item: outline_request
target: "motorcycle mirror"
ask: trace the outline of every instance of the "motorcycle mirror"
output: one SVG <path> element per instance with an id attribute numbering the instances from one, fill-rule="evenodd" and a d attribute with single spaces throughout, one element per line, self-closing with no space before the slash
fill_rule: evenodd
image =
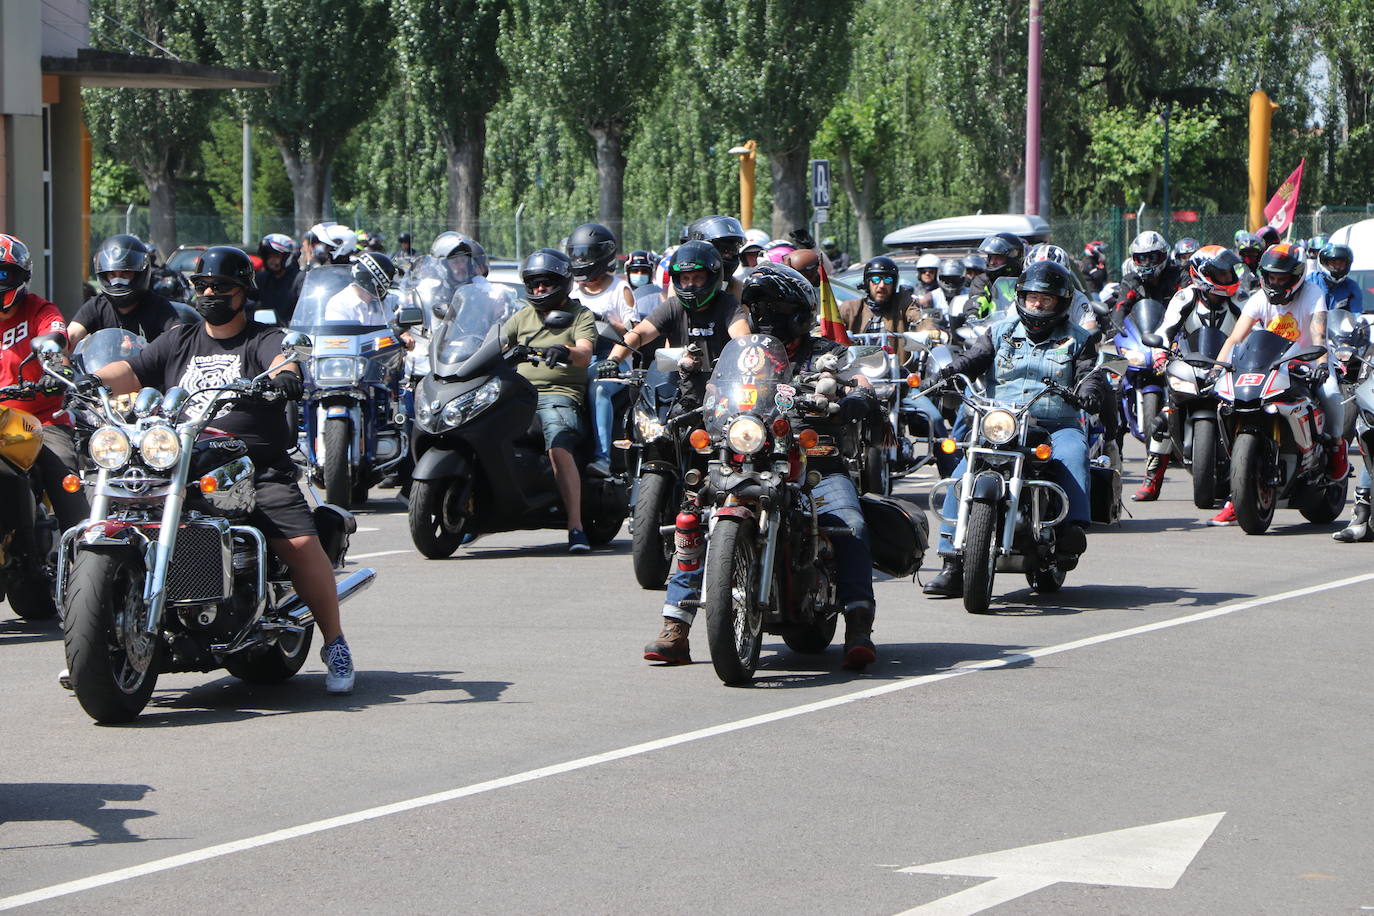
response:
<path id="1" fill-rule="evenodd" d="M 655 351 L 655 368 L 664 372 L 673 372 L 677 370 L 679 362 L 684 352 L 684 348 L 673 348 L 665 347 Z"/>
<path id="2" fill-rule="evenodd" d="M 543 316 L 542 322 L 544 327 L 551 330 L 562 330 L 571 326 L 574 319 L 573 312 L 562 310 L 551 310 Z"/>
<path id="3" fill-rule="evenodd" d="M 1164 340 L 1157 334 L 1143 334 L 1141 339 L 1144 344 L 1152 348 L 1164 348 L 1166 345 Z"/>
<path id="4" fill-rule="evenodd" d="M 1090 303 L 1091 309 L 1096 316 L 1100 317 L 1108 317 L 1111 313 L 1111 308 L 1102 301 L 1094 299 Z"/>
<path id="5" fill-rule="evenodd" d="M 418 326 L 423 323 L 423 315 L 422 311 L 419 307 L 411 306 L 402 306 L 397 313 L 397 324 L 403 328 L 409 328 Z"/>
<path id="6" fill-rule="evenodd" d="M 60 355 L 65 351 L 67 342 L 65 334 L 56 332 L 32 338 L 31 347 L 33 353 L 41 357 L 48 357 Z"/>
<path id="7" fill-rule="evenodd" d="M 451 308 L 449 303 L 445 302 L 435 302 L 431 308 L 432 313 L 438 320 L 445 320 L 451 315 Z"/>
<path id="8" fill-rule="evenodd" d="M 277 317 L 274 310 L 265 308 L 255 309 L 252 317 L 254 322 L 271 326 L 277 324 Z"/>
<path id="9" fill-rule="evenodd" d="M 189 399 L 191 393 L 186 389 L 179 386 L 174 386 L 166 392 L 162 399 L 161 412 L 164 417 L 175 418 Z"/>
<path id="10" fill-rule="evenodd" d="M 287 332 L 283 340 L 282 353 L 291 360 L 300 360 L 310 357 L 313 350 L 313 341 L 309 335 L 298 331 Z"/>
<path id="11" fill-rule="evenodd" d="M 135 402 L 134 409 L 136 415 L 141 418 L 152 415 L 161 403 L 163 398 L 161 392 L 151 387 L 144 387 L 140 391 Z"/>
<path id="12" fill-rule="evenodd" d="M 1292 360 L 1307 361 L 1319 359 L 1326 355 L 1326 351 L 1324 347 L 1316 346 L 1304 348 L 1304 349 L 1288 358 Z"/>
<path id="13" fill-rule="evenodd" d="M 598 335 L 617 344 L 624 345 L 624 337 L 616 327 L 607 321 L 597 320 L 596 324 Z"/>

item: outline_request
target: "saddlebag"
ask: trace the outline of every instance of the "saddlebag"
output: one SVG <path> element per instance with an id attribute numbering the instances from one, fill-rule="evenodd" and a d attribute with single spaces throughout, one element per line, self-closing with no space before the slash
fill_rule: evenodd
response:
<path id="1" fill-rule="evenodd" d="M 874 568 L 891 576 L 901 578 L 912 575 L 921 566 L 929 541 L 928 522 L 924 511 L 914 505 L 892 497 L 881 497 L 868 494 L 860 497 L 861 508 L 868 531 Z"/>
<path id="2" fill-rule="evenodd" d="M 1090 497 L 1092 522 L 1098 524 L 1116 524 L 1119 520 L 1122 488 L 1120 472 L 1114 468 L 1092 465 L 1090 469 Z"/>
<path id="3" fill-rule="evenodd" d="M 323 549 L 335 569 L 342 568 L 349 543 L 349 536 L 356 532 L 356 518 L 349 512 L 331 504 L 325 503 L 316 507 L 313 512 L 315 524 Z"/>

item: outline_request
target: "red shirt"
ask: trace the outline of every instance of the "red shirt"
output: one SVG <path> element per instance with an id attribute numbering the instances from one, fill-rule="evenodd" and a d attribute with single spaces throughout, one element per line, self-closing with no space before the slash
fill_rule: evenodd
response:
<path id="1" fill-rule="evenodd" d="M 67 323 L 55 304 L 29 292 L 8 315 L 0 315 L 0 386 L 9 386 L 18 383 L 21 362 L 32 353 L 31 342 L 32 338 L 55 332 L 67 333 Z M 70 426 L 73 419 L 62 409 L 63 399 L 61 394 L 41 396 L 35 399 L 18 401 L 0 401 L 0 407 L 12 407 L 33 414 L 44 424 Z M 41 379 L 43 372 L 35 358 L 23 367 L 23 378 L 32 381 Z"/>

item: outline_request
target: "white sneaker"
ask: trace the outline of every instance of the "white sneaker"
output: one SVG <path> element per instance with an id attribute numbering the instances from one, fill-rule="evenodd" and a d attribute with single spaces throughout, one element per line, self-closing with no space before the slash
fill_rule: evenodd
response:
<path id="1" fill-rule="evenodd" d="M 73 690 L 71 682 L 70 673 L 69 669 L 65 668 L 60 673 L 58 678 L 60 686 L 64 689 L 69 691 Z"/>
<path id="2" fill-rule="evenodd" d="M 342 636 L 321 647 L 320 651 L 321 659 L 326 666 L 325 684 L 327 693 L 336 695 L 349 694 L 354 690 L 355 672 L 349 648 Z"/>

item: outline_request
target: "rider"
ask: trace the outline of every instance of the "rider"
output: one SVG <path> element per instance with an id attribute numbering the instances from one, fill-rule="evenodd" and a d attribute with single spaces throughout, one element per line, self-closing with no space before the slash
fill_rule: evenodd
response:
<path id="1" fill-rule="evenodd" d="M 1090 294 L 1095 295 L 1099 294 L 1108 281 L 1108 276 L 1106 254 L 1106 244 L 1099 240 L 1089 241 L 1085 246 L 1083 256 L 1078 267 L 1084 278 L 1086 290 Z"/>
<path id="2" fill-rule="evenodd" d="M 837 273 L 844 271 L 849 267 L 851 262 L 849 257 L 845 252 L 841 251 L 836 240 L 833 236 L 826 236 L 821 239 L 820 247 L 824 252 L 830 263 L 830 269 Z"/>
<path id="3" fill-rule="evenodd" d="M 915 302 L 919 308 L 938 308 L 939 289 L 938 274 L 940 263 L 939 256 L 931 252 L 926 252 L 919 256 L 915 265 L 917 281 L 914 291 Z"/>
<path id="4" fill-rule="evenodd" d="M 1097 331 L 1096 316 L 1091 307 L 1091 302 L 1086 294 L 1075 285 L 1073 289 L 1073 300 L 1070 310 L 1070 321 L 1090 331 Z M 1066 250 L 1059 246 L 1047 243 L 1040 243 L 1030 248 L 1026 255 L 1026 265 L 1047 260 L 1054 261 L 1072 272 L 1070 258 Z"/>
<path id="5" fill-rule="evenodd" d="M 965 315 L 976 318 L 985 317 L 999 311 L 1008 310 L 1016 301 L 1016 280 L 1022 271 L 1025 248 L 1024 243 L 1018 236 L 1008 232 L 1001 232 L 985 238 L 976 252 L 986 261 L 985 271 L 970 282 L 965 308 Z"/>
<path id="6" fill-rule="evenodd" d="M 626 279 L 633 293 L 636 323 L 647 317 L 662 300 L 665 294 L 665 290 L 652 281 L 656 260 L 652 252 L 644 250 L 637 250 L 630 253 L 625 264 Z"/>
<path id="7" fill-rule="evenodd" d="M 937 307 L 948 316 L 952 325 L 961 316 L 967 299 L 967 282 L 964 261 L 958 258 L 946 258 L 941 260 L 937 272 L 937 280 L 939 288 L 936 298 Z"/>
<path id="8" fill-rule="evenodd" d="M 258 254 L 263 263 L 263 269 L 256 273 L 257 301 L 263 308 L 272 310 L 276 316 L 276 323 L 283 326 L 289 325 L 296 303 L 296 278 L 300 269 L 291 260 L 290 256 L 294 250 L 294 243 L 290 237 L 281 233 L 272 233 L 263 237 L 258 248 Z"/>
<path id="9" fill-rule="evenodd" d="M 140 336 L 150 343 L 167 328 L 180 322 L 177 312 L 166 299 L 150 290 L 152 266 L 145 244 L 135 236 L 122 234 L 105 239 L 93 259 L 94 267 L 100 292 L 82 305 L 68 327 L 68 339 L 73 347 L 89 334 L 108 328 L 122 328 Z"/>
<path id="10" fill-rule="evenodd" d="M 531 253 L 520 268 L 529 304 L 505 321 L 500 331 L 507 350 L 519 346 L 538 354 L 539 363 L 521 359 L 516 370 L 531 382 L 538 393 L 537 411 L 555 481 L 567 515 L 569 552 L 578 553 L 590 551 L 590 543 L 582 527 L 580 474 L 574 455 L 584 435 L 583 407 L 588 390 L 588 367 L 591 363 L 597 334 L 594 314 L 570 296 L 574 286 L 573 263 L 567 255 L 557 249 L 545 248 Z M 547 324 L 553 312 L 571 319 Z"/>
<path id="11" fill-rule="evenodd" d="M 1053 456 L 1051 460 L 1052 475 L 1068 496 L 1067 518 L 1058 532 L 1057 549 L 1061 555 L 1077 557 L 1086 549 L 1085 527 L 1090 523 L 1088 442 L 1086 413 L 1096 413 L 1108 402 L 1109 388 L 1100 372 L 1095 371 L 1099 334 L 1086 330 L 1069 320 L 1074 284 L 1069 270 L 1052 259 L 1029 264 L 1017 282 L 1016 314 L 998 322 L 938 374 L 942 380 L 958 375 L 983 378 L 989 398 L 1025 402 L 1040 391 L 1046 378 L 1076 391 L 1083 404 L 1081 410 L 1058 395 L 1041 396 L 1030 409 L 1031 416 L 1050 433 Z M 963 595 L 963 562 L 952 554 L 953 519 L 959 511 L 959 485 L 947 489 L 940 534 L 940 554 L 945 557 L 943 570 L 923 588 L 926 594 L 951 597 Z M 951 476 L 958 481 L 966 467 L 966 458 Z"/>
<path id="12" fill-rule="evenodd" d="M 1170 248 L 1163 236 L 1156 231 L 1148 230 L 1139 234 L 1130 245 L 1132 271 L 1123 277 L 1109 304 L 1115 307 L 1115 322 L 1118 327 L 1122 325 L 1137 301 L 1147 299 L 1168 302 L 1184 283 L 1184 274 L 1178 266 L 1170 262 Z"/>
<path id="13" fill-rule="evenodd" d="M 1179 291 L 1170 301 L 1159 327 L 1153 331 L 1168 344 L 1181 332 L 1196 330 L 1204 326 L 1216 328 L 1224 333 L 1230 333 L 1248 298 L 1241 290 L 1240 271 L 1243 265 L 1237 253 L 1216 244 L 1200 248 L 1188 262 L 1190 284 Z M 1172 443 L 1168 435 L 1168 419 L 1161 413 L 1149 434 L 1148 453 L 1144 482 L 1131 498 L 1136 501 L 1158 500 L 1165 472 L 1171 460 Z M 1160 354 L 1156 368 L 1162 369 L 1168 354 Z M 1206 469 L 1193 469 L 1197 473 Z"/>
<path id="14" fill-rule="evenodd" d="M 764 257 L 764 248 L 771 240 L 769 234 L 759 229 L 748 229 L 746 233 L 746 241 L 740 252 L 740 264 L 735 273 L 735 278 L 741 280 L 756 267 Z"/>
<path id="15" fill-rule="evenodd" d="M 357 256 L 350 268 L 352 281 L 348 286 L 334 294 L 325 304 L 323 319 L 328 323 L 347 323 L 374 327 L 391 324 L 395 320 L 397 306 L 396 297 L 389 292 L 397 270 L 388 255 L 367 251 Z M 400 335 L 408 350 L 415 343 L 407 332 Z"/>
<path id="16" fill-rule="evenodd" d="M 111 363 L 94 374 L 117 394 L 133 392 L 145 385 L 166 391 L 177 385 L 192 392 L 274 369 L 269 383 L 287 400 L 300 400 L 304 386 L 298 367 L 282 356 L 283 329 L 251 321 L 245 307 L 256 277 L 248 254 L 227 245 L 206 249 L 196 261 L 192 281 L 195 308 L 204 321 L 173 327 L 131 360 Z M 336 694 L 351 693 L 355 677 L 351 653 L 342 632 L 333 568 L 320 543 L 313 514 L 296 482 L 300 474 L 288 451 L 295 443 L 283 403 L 257 399 L 239 401 L 234 408 L 217 416 L 214 425 L 244 441 L 254 465 L 257 503 L 250 522 L 266 536 L 273 551 L 289 568 L 297 592 L 308 605 L 325 642 L 320 654 L 326 666 L 326 691 Z"/>
<path id="17" fill-rule="evenodd" d="M 1318 256 L 1319 270 L 1308 274 L 1311 282 L 1320 288 L 1325 298 L 1328 310 L 1345 309 L 1354 314 L 1363 314 L 1363 292 L 1358 284 L 1349 275 L 1353 259 L 1353 250 L 1347 245 L 1328 241 L 1320 250 Z"/>
<path id="18" fill-rule="evenodd" d="M 812 459 L 808 465 L 825 475 L 811 495 L 822 523 L 849 528 L 852 533 L 831 535 L 837 569 L 837 597 L 845 616 L 844 667 L 859 671 L 875 661 L 876 653 L 871 637 L 875 609 L 871 552 L 858 492 L 840 460 L 832 457 L 833 467 L 824 459 Z M 819 307 L 818 293 L 804 277 L 785 265 L 763 264 L 750 274 L 744 284 L 744 304 L 754 319 L 754 332 L 778 337 L 788 352 L 793 375 L 812 372 L 819 357 L 845 350 L 841 344 L 809 334 Z M 690 662 L 688 634 L 696 612 L 690 608 L 699 597 L 703 574 L 701 567 L 686 572 L 675 564 L 663 608 L 663 630 L 643 651 L 646 660 L 680 664 Z M 860 388 L 840 401 L 834 422 L 850 425 L 866 417 L 876 404 L 868 388 Z"/>
<path id="19" fill-rule="evenodd" d="M 1190 237 L 1184 237 L 1175 242 L 1171 250 L 1171 263 L 1183 273 L 1187 273 L 1190 260 L 1202 245 L 1197 239 Z"/>
<path id="20" fill-rule="evenodd" d="M 1240 229 L 1234 236 L 1235 250 L 1243 263 L 1244 271 L 1241 282 L 1241 289 L 1247 296 L 1259 290 L 1260 285 L 1259 274 L 1259 263 L 1265 247 L 1257 235 Z"/>
<path id="21" fill-rule="evenodd" d="M 800 273 L 813 287 L 819 289 L 821 280 L 821 255 L 819 250 L 812 248 L 798 248 L 784 258 L 783 263 Z"/>
<path id="22" fill-rule="evenodd" d="M 0 233 L 0 386 L 13 386 L 22 381 L 39 381 L 43 375 L 37 360 L 30 361 L 21 371 L 20 365 L 31 354 L 31 339 L 48 334 L 61 334 L 65 345 L 67 325 L 56 305 L 27 290 L 32 274 L 32 260 L 26 245 L 15 236 Z M 62 479 L 77 472 L 80 465 L 77 457 L 71 416 L 64 408 L 61 393 L 51 393 L 27 400 L 0 402 L 0 407 L 13 407 L 33 415 L 43 424 L 43 447 L 34 466 L 34 473 L 52 504 L 62 530 L 81 522 L 89 512 L 84 493 L 67 493 L 62 486 Z"/>
<path id="23" fill-rule="evenodd" d="M 742 289 L 742 280 L 734 276 L 741 263 L 741 252 L 748 239 L 738 219 L 727 216 L 713 215 L 699 218 L 687 228 L 688 240 L 704 240 L 715 246 L 722 260 L 727 291 L 738 299 Z"/>

